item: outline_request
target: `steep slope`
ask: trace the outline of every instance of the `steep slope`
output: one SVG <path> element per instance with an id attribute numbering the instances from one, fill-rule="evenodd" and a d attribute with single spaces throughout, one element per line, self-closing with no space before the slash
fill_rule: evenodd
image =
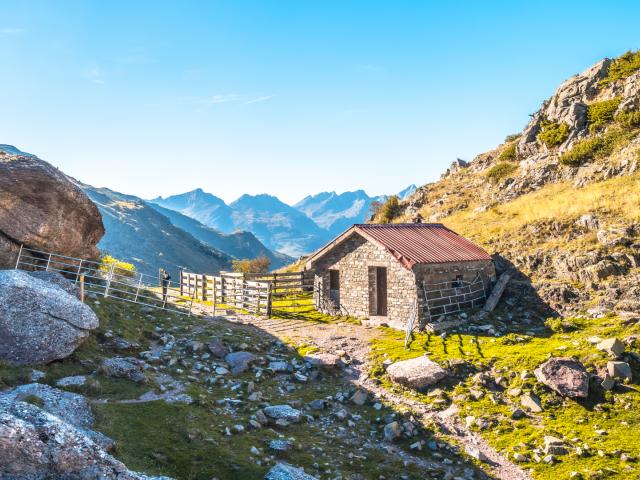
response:
<path id="1" fill-rule="evenodd" d="M 410 221 L 420 217 L 426 220 L 442 222 L 502 257 L 501 266 L 513 265 L 525 277 L 529 277 L 544 302 L 559 311 L 567 313 L 594 307 L 624 311 L 640 311 L 640 122 L 640 54 L 630 54 L 615 60 L 606 59 L 564 82 L 549 100 L 545 101 L 521 134 L 509 136 L 504 144 L 489 152 L 478 155 L 471 163 L 455 162 L 440 181 L 422 186 L 404 202 L 398 220 Z"/>
<path id="2" fill-rule="evenodd" d="M 264 194 L 260 195 L 244 195 L 230 205 L 233 211 L 232 218 L 235 226 L 252 232 L 268 247 L 292 256 L 298 256 L 310 252 L 324 243 L 328 237 L 327 232 L 322 230 L 315 222 L 299 211 L 273 196 Z"/>
<path id="3" fill-rule="evenodd" d="M 153 275 L 157 273 L 157 268 L 166 268 L 175 279 L 181 267 L 192 271 L 215 273 L 222 269 L 230 268 L 231 257 L 206 245 L 181 229 L 173 225 L 169 219 L 149 206 L 142 200 L 137 197 L 123 194 L 104 188 L 95 188 L 88 185 L 78 184 L 98 207 L 102 215 L 106 233 L 98 246 L 102 251 L 122 260 L 133 263 L 140 272 Z"/>
<path id="4" fill-rule="evenodd" d="M 271 268 L 279 268 L 292 262 L 293 258 L 278 252 L 273 252 L 264 246 L 252 233 L 244 231 L 239 231 L 229 234 L 224 234 L 204 225 L 196 220 L 173 210 L 149 202 L 148 205 L 169 219 L 173 225 L 187 232 L 197 239 L 206 244 L 235 258 L 242 259 L 255 258 L 261 256 L 267 256 L 271 261 Z"/>
<path id="5" fill-rule="evenodd" d="M 231 218 L 232 210 L 223 200 L 209 193 L 205 192 L 201 189 L 197 189 L 190 192 L 171 196 L 166 198 L 158 197 L 149 201 L 165 208 L 179 212 L 219 231 L 228 233 L 232 232 L 235 228 Z"/>

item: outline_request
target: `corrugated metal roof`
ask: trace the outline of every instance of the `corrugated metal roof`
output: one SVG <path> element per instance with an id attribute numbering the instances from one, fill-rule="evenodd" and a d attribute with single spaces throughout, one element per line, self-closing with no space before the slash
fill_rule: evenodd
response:
<path id="1" fill-rule="evenodd" d="M 418 264 L 423 264 L 485 260 L 491 260 L 491 256 L 483 249 L 439 223 L 413 223 L 409 224 L 358 224 L 353 227 L 355 231 L 385 248 L 401 263 L 409 269 Z"/>

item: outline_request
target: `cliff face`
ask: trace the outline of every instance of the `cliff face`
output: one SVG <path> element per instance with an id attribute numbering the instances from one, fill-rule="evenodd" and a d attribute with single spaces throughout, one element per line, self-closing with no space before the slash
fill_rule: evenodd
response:
<path id="1" fill-rule="evenodd" d="M 576 310 L 596 306 L 626 310 L 639 309 L 637 279 L 640 262 L 640 145 L 640 54 L 635 53 L 612 60 L 605 59 L 562 83 L 551 97 L 545 101 L 520 134 L 510 136 L 494 150 L 480 154 L 468 163 L 458 160 L 449 168 L 440 181 L 420 187 L 402 204 L 398 220 L 411 221 L 420 216 L 426 220 L 442 222 L 504 257 L 503 263 L 512 265 L 532 281 L 545 302 L 560 310 Z"/>

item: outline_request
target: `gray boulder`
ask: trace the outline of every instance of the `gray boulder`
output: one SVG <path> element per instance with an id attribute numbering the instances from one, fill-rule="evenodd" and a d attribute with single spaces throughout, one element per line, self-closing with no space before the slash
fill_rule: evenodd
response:
<path id="1" fill-rule="evenodd" d="M 270 418 L 276 420 L 284 420 L 290 422 L 299 422 L 302 417 L 302 412 L 287 405 L 278 405 L 274 406 L 268 406 L 263 409 L 265 415 Z"/>
<path id="2" fill-rule="evenodd" d="M 33 383 L 17 387 L 7 392 L 0 394 L 0 399 L 15 402 L 23 401 L 36 402 L 41 409 L 72 425 L 107 450 L 112 448 L 114 444 L 112 440 L 100 433 L 90 430 L 94 420 L 89 403 L 85 397 L 81 395 L 57 389 L 44 384 Z"/>
<path id="3" fill-rule="evenodd" d="M 96 246 L 105 232 L 101 216 L 95 204 L 65 175 L 56 168 L 32 155 L 13 150 L 11 154 L 0 150 L 0 268 L 13 268 L 21 244 L 34 249 L 47 251 L 78 258 L 97 258 L 100 252 Z"/>
<path id="4" fill-rule="evenodd" d="M 41 280 L 51 283 L 63 289 L 63 290 L 79 299 L 80 297 L 80 291 L 79 287 L 59 273 L 58 272 L 50 271 L 39 270 L 37 271 L 32 271 L 26 272 L 30 275 Z"/>
<path id="5" fill-rule="evenodd" d="M 143 383 L 147 381 L 144 369 L 146 366 L 145 362 L 132 357 L 115 357 L 105 359 L 102 364 L 99 371 L 104 375 L 110 377 L 127 379 L 136 382 Z"/>
<path id="6" fill-rule="evenodd" d="M 577 398 L 587 398 L 589 393 L 589 376 L 583 365 L 579 362 L 571 358 L 559 357 L 554 357 L 545 362 L 533 371 L 537 380 L 544 384 L 564 397 Z"/>
<path id="7" fill-rule="evenodd" d="M 225 356 L 225 361 L 230 365 L 232 374 L 236 375 L 243 372 L 247 370 L 252 362 L 257 358 L 252 353 L 244 351 L 239 351 L 230 353 Z"/>
<path id="8" fill-rule="evenodd" d="M 61 419 L 29 403 L 0 399 L 0 478 L 7 480 L 42 480 L 54 478 L 68 480 L 89 480 L 102 479 L 125 480 L 159 480 L 167 477 L 150 477 L 130 471 L 125 465 L 111 456 L 99 445 L 94 442 L 82 431 Z"/>
<path id="9" fill-rule="evenodd" d="M 608 361 L 607 364 L 607 371 L 608 375 L 614 379 L 618 379 L 630 381 L 632 380 L 632 372 L 629 363 L 620 361 Z"/>
<path id="10" fill-rule="evenodd" d="M 46 363 L 69 356 L 89 335 L 90 330 L 97 328 L 99 320 L 92 310 L 72 295 L 55 284 L 34 277 L 23 271 L 6 270 L 0 272 L 0 358 L 16 365 L 30 365 Z"/>
<path id="11" fill-rule="evenodd" d="M 317 480 L 317 478 L 304 472 L 304 468 L 298 468 L 286 463 L 278 463 L 273 467 L 271 468 L 264 478 L 267 480 Z"/>
<path id="12" fill-rule="evenodd" d="M 387 369 L 387 373 L 392 381 L 413 389 L 419 390 L 436 383 L 445 378 L 448 374 L 441 366 L 431 360 L 426 356 L 421 356 L 409 360 L 401 361 L 391 364 Z"/>

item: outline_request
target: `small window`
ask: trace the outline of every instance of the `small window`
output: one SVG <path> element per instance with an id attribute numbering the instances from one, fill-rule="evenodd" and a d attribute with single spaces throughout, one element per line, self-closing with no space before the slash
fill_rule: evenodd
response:
<path id="1" fill-rule="evenodd" d="M 455 280 L 452 281 L 452 288 L 459 288 L 463 286 L 463 275 L 457 275 L 455 279 Z"/>

